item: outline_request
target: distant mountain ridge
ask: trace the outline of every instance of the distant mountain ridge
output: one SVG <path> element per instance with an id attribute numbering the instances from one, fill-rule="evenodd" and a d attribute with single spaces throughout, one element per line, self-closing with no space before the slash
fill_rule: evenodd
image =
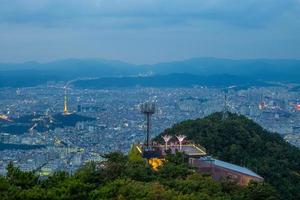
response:
<path id="1" fill-rule="evenodd" d="M 107 77 L 133 76 L 144 75 L 164 75 L 178 73 L 185 73 L 197 75 L 206 76 L 225 74 L 236 76 L 248 77 L 254 80 L 271 81 L 278 81 L 295 82 L 300 83 L 300 60 L 292 59 L 244 59 L 238 60 L 214 58 L 196 58 L 180 61 L 167 62 L 150 65 L 137 65 L 115 60 L 108 60 L 93 58 L 95 59 L 69 59 L 61 60 L 45 63 L 32 62 L 20 63 L 0 63 L 0 87 L 20 87 L 24 81 L 17 82 L 16 79 L 20 80 L 25 79 L 25 86 L 30 86 L 44 83 L 48 81 L 62 81 L 75 79 L 81 77 L 94 77 L 92 78 Z"/>
<path id="2" fill-rule="evenodd" d="M 79 80 L 72 83 L 74 87 L 85 89 L 89 88 L 90 89 L 120 88 L 127 87 L 156 87 L 160 88 L 165 87 L 173 88 L 180 87 L 193 87 L 198 86 L 221 87 L 236 86 L 240 87 L 261 86 L 269 86 L 270 84 L 257 80 L 252 80 L 251 78 L 240 76 L 236 76 L 225 74 L 205 76 L 188 74 L 169 74 L 167 75 L 163 75 L 140 77 L 112 77 L 102 78 L 87 80 Z"/>

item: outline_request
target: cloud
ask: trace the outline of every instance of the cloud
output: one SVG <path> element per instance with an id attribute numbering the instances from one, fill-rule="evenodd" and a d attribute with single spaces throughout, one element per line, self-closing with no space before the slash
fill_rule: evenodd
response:
<path id="1" fill-rule="evenodd" d="M 286 13 L 293 13 L 299 17 L 300 15 L 295 8 L 299 8 L 299 0 L 249 0 L 245 1 L 237 0 L 67 0 L 1 0 L 0 15 L 0 23 L 15 24 L 33 24 L 39 26 L 73 26 L 77 27 L 96 26 L 103 26 L 107 28 L 108 22 L 114 22 L 110 24 L 112 28 L 118 27 L 125 28 L 141 28 L 163 26 L 171 26 L 204 20 L 209 20 L 232 25 L 253 27 L 265 25 L 271 21 L 276 20 Z"/>
<path id="2" fill-rule="evenodd" d="M 37 60 L 44 61 L 73 57 L 81 58 L 86 57 L 100 57 L 110 59 L 119 59 L 130 62 L 143 63 L 153 63 L 161 61 L 182 59 L 191 57 L 206 56 L 237 58 L 255 58 L 259 57 L 278 58 L 300 58 L 300 4 L 299 0 L 0 0 L 0 62 Z"/>

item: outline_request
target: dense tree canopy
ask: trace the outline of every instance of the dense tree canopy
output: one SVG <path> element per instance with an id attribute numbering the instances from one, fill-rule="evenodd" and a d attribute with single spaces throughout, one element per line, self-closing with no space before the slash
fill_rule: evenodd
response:
<path id="1" fill-rule="evenodd" d="M 262 127 L 245 117 L 229 113 L 228 119 L 222 120 L 222 113 L 216 113 L 202 119 L 188 120 L 175 125 L 171 128 L 164 131 L 162 135 L 167 134 L 171 135 L 180 134 L 185 134 L 188 139 L 205 147 L 208 153 L 217 158 L 233 163 L 250 168 L 265 178 L 265 181 L 269 183 L 277 189 L 282 199 L 300 199 L 300 150 L 284 141 L 280 135 L 266 131 Z M 157 140 L 162 139 L 158 135 Z"/>
<path id="2" fill-rule="evenodd" d="M 210 176 L 197 174 L 191 169 L 187 165 L 182 154 L 169 155 L 165 163 L 156 171 L 151 169 L 145 160 L 141 159 L 132 159 L 132 156 L 127 156 L 117 152 L 106 155 L 106 161 L 101 163 L 91 162 L 84 166 L 73 175 L 69 175 L 64 172 L 57 172 L 46 179 L 42 179 L 31 172 L 23 172 L 11 164 L 7 167 L 8 173 L 6 177 L 0 177 L 0 200 L 48 200 L 52 199 L 57 200 L 92 200 L 119 199 L 138 200 L 142 199 L 147 200 L 208 200 L 212 199 L 221 200 L 275 200 L 279 198 L 273 187 L 265 183 L 252 183 L 246 187 L 241 187 L 231 182 L 224 181 L 223 183 L 214 182 Z"/>

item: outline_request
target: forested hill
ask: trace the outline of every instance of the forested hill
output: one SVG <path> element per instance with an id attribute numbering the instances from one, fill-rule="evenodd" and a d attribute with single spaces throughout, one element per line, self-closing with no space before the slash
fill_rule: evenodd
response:
<path id="1" fill-rule="evenodd" d="M 242 187 L 230 181 L 215 182 L 209 175 L 201 175 L 189 168 L 185 156 L 180 153 L 173 155 L 167 155 L 167 161 L 157 171 L 151 169 L 146 160 L 142 159 L 136 151 L 136 147 L 132 149 L 128 156 L 118 152 L 116 152 L 105 155 L 106 161 L 99 163 L 88 163 L 72 175 L 62 172 L 56 172 L 47 178 L 40 178 L 33 172 L 24 172 L 10 164 L 7 167 L 7 173 L 6 177 L 0 176 L 0 199 L 3 200 L 113 200 L 117 199 L 124 200 L 225 200 L 275 200 L 279 199 L 278 195 L 274 188 L 267 183 L 251 182 L 247 187 Z"/>
<path id="2" fill-rule="evenodd" d="M 280 194 L 282 199 L 300 199 L 300 150 L 284 141 L 279 134 L 269 132 L 263 129 L 262 127 L 245 117 L 229 113 L 227 120 L 222 120 L 222 113 L 215 113 L 205 118 L 194 120 L 188 120 L 173 126 L 173 127 L 164 131 L 162 135 L 167 134 L 171 135 L 180 134 L 185 134 L 189 140 L 192 140 L 196 143 L 200 144 L 206 148 L 208 153 L 217 158 L 240 165 L 245 166 L 255 171 L 266 179 L 264 180 L 276 188 Z"/>

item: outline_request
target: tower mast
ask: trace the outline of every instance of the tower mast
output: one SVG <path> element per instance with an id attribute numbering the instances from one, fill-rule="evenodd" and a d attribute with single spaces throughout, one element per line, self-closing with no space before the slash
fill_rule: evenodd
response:
<path id="1" fill-rule="evenodd" d="M 68 100 L 67 95 L 67 91 L 65 88 L 64 102 L 64 110 L 63 114 L 66 115 L 70 114 L 68 110 Z"/>
<path id="2" fill-rule="evenodd" d="M 147 122 L 146 127 L 146 148 L 149 149 L 150 149 L 150 137 L 151 121 L 151 117 L 155 112 L 155 103 L 153 102 L 148 102 L 150 101 L 146 102 L 140 105 L 140 109 L 142 113 L 146 116 L 146 124 Z"/>
<path id="3" fill-rule="evenodd" d="M 228 102 L 227 95 L 227 91 L 225 91 L 224 94 L 224 106 L 222 116 L 222 120 L 226 120 L 228 117 Z"/>

